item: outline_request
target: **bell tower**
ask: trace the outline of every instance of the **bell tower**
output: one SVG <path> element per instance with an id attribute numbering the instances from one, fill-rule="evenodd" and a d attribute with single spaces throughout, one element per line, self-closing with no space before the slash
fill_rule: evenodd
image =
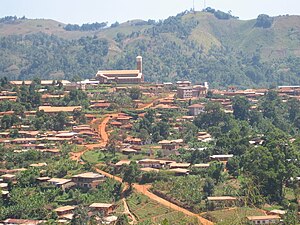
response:
<path id="1" fill-rule="evenodd" d="M 142 57 L 141 56 L 137 56 L 136 58 L 137 66 L 137 71 L 138 69 L 141 74 L 142 72 Z"/>

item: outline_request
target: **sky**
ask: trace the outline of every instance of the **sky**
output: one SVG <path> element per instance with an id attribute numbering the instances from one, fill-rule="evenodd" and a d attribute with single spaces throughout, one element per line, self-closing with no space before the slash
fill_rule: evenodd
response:
<path id="1" fill-rule="evenodd" d="M 31 19 L 39 18 L 52 19 L 65 23 L 80 24 L 98 22 L 107 22 L 110 24 L 116 21 L 123 22 L 134 19 L 142 19 L 144 20 L 153 19 L 157 20 L 166 18 L 170 16 L 174 16 L 179 13 L 193 8 L 193 0 L 0 0 L 1 4 L 0 11 L 0 17 L 9 16 L 15 16 L 20 17 L 24 16 Z M 241 19 L 254 19 L 260 14 L 267 14 L 271 16 L 284 15 L 300 15 L 300 0 L 194 0 L 195 10 L 200 11 L 204 8 L 204 1 L 206 1 L 206 7 L 211 7 L 226 12 L 231 11 L 232 15 L 237 16 Z"/>

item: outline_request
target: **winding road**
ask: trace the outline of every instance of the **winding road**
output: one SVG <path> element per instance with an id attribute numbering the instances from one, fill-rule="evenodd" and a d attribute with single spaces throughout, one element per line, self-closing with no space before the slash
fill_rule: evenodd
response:
<path id="1" fill-rule="evenodd" d="M 188 216 L 196 217 L 199 221 L 200 224 L 205 225 L 213 225 L 214 223 L 204 218 L 199 215 L 172 203 L 156 195 L 149 191 L 150 185 L 133 184 L 133 188 L 138 192 L 161 204 L 174 210 L 179 211 L 183 213 Z M 108 141 L 108 135 L 106 131 L 106 128 L 109 121 L 111 119 L 118 116 L 118 114 L 106 114 L 104 118 L 98 126 L 98 132 L 101 138 L 99 143 L 95 144 L 85 145 L 86 149 L 80 152 L 70 154 L 71 159 L 79 161 L 80 157 L 87 151 L 92 150 L 97 147 L 101 148 L 105 147 Z M 131 224 L 137 223 L 137 221 L 133 214 L 130 211 L 126 202 L 126 198 L 122 196 L 122 200 L 124 205 L 124 213 L 128 215 L 132 220 Z M 114 179 L 119 182 L 124 183 L 120 177 L 115 176 L 97 168 L 97 164 L 94 169 L 99 173 L 104 175 L 107 177 Z M 137 109 L 138 110 L 149 108 L 153 106 L 154 101 L 141 108 Z M 96 119 L 91 122 L 93 124 L 97 123 L 100 119 Z M 126 182 L 123 191 L 127 189 L 128 185 Z M 167 97 L 173 97 L 175 94 L 171 94 Z"/>

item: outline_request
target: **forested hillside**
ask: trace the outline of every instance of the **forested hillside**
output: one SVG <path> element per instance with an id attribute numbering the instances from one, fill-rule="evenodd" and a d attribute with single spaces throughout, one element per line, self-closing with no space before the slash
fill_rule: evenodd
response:
<path id="1" fill-rule="evenodd" d="M 104 22 L 80 25 L 64 24 L 51 20 L 32 20 L 12 17 L 0 19 L 0 77 L 6 76 L 10 79 L 29 79 L 34 77 L 60 79 L 92 78 L 99 69 L 129 69 L 135 67 L 135 58 L 138 54 L 144 57 L 144 72 L 146 80 L 158 82 L 167 81 L 175 81 L 181 79 L 188 79 L 194 82 L 208 81 L 214 87 L 236 85 L 241 87 L 283 85 L 300 84 L 300 16 L 281 16 L 272 18 L 262 14 L 255 20 L 243 21 L 228 14 L 208 8 L 205 12 L 184 12 L 164 20 L 158 21 L 150 20 L 146 21 L 136 20 L 120 24 L 116 22 L 108 28 Z"/>

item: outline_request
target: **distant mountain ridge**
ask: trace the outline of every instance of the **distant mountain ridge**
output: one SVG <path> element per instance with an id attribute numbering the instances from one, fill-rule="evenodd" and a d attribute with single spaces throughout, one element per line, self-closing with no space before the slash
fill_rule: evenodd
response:
<path id="1" fill-rule="evenodd" d="M 0 76 L 7 76 L 13 79 L 23 79 L 36 76 L 57 78 L 92 77 L 99 69 L 126 69 L 134 67 L 134 57 L 141 54 L 144 58 L 144 71 L 146 80 L 158 82 L 188 79 L 195 82 L 208 81 L 214 86 L 236 85 L 240 87 L 300 84 L 300 16 L 280 16 L 271 18 L 264 15 L 253 20 L 240 20 L 236 18 L 228 18 L 222 14 L 219 19 L 213 12 L 197 12 L 187 11 L 161 21 L 145 21 L 137 20 L 115 25 L 111 27 L 92 31 L 68 30 L 64 29 L 65 24 L 53 20 L 41 19 L 18 19 L 10 23 L 0 23 L 0 46 L 3 51 L 0 55 Z M 104 24 L 96 24 L 100 27 Z"/>

